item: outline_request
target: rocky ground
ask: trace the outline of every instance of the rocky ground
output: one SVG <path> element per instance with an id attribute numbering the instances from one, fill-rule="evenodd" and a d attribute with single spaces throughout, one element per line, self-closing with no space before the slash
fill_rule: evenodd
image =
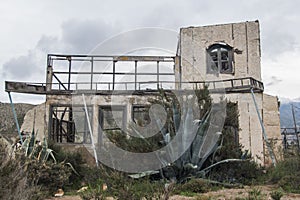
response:
<path id="1" fill-rule="evenodd" d="M 261 199 L 272 200 L 270 193 L 275 190 L 276 190 L 277 187 L 273 185 L 268 185 L 264 186 L 258 186 L 252 187 L 246 186 L 245 188 L 239 189 L 225 189 L 206 193 L 201 196 L 211 197 L 212 199 L 221 200 L 248 199 L 249 195 L 249 192 L 254 191 L 252 190 L 261 191 L 260 195 Z M 289 194 L 285 193 L 281 199 L 281 200 L 300 199 L 300 194 Z"/>
<path id="2" fill-rule="evenodd" d="M 260 199 L 267 200 L 272 200 L 270 193 L 275 190 L 276 190 L 277 187 L 273 185 L 268 185 L 266 186 L 258 186 L 252 187 L 246 186 L 245 188 L 239 189 L 224 189 L 205 193 L 196 195 L 192 197 L 189 197 L 177 195 L 170 197 L 170 200 L 192 200 L 203 199 L 218 200 L 237 200 L 248 199 L 249 191 L 251 191 L 255 190 L 260 191 L 260 196 L 259 194 Z M 55 198 L 55 197 L 47 199 L 48 200 L 81 200 L 81 198 L 77 195 L 78 196 L 74 195 L 75 196 L 67 196 L 59 197 Z M 285 193 L 281 199 L 282 200 L 293 200 L 300 199 L 300 194 L 289 194 Z M 113 198 L 107 198 L 110 200 Z"/>

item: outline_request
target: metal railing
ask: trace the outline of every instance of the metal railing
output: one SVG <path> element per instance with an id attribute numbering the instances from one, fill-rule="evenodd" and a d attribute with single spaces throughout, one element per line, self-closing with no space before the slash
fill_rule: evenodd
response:
<path id="1" fill-rule="evenodd" d="M 180 71 L 182 71 L 178 57 L 166 56 L 113 56 L 91 55 L 63 55 L 49 54 L 47 64 L 47 78 L 46 83 L 33 83 L 11 82 L 6 82 L 6 91 L 41 94 L 61 94 L 71 93 L 75 91 L 87 91 L 91 92 L 108 91 L 142 91 L 163 89 L 184 90 L 202 88 L 205 84 L 210 91 L 224 90 L 227 92 L 250 92 L 251 88 L 255 92 L 262 92 L 264 89 L 263 83 L 251 77 L 229 79 L 223 80 L 195 81 L 186 81 L 182 79 Z"/>

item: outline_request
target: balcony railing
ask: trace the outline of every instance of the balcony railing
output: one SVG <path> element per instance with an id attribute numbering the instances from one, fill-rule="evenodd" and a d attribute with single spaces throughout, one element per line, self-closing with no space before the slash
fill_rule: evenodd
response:
<path id="1" fill-rule="evenodd" d="M 124 92 L 125 91 L 157 91 L 158 89 L 173 90 L 191 90 L 197 88 L 203 88 L 205 84 L 211 92 L 220 92 L 224 91 L 228 93 L 239 92 L 249 92 L 251 88 L 256 92 L 262 92 L 264 89 L 263 83 L 251 77 L 209 81 L 186 81 L 182 80 L 180 72 L 182 71 L 179 61 L 179 57 L 165 56 L 112 56 L 90 55 L 48 55 L 47 70 L 47 83 L 6 82 L 5 91 L 13 92 L 43 94 L 70 94 L 75 92 L 98 93 L 106 94 L 118 91 Z"/>

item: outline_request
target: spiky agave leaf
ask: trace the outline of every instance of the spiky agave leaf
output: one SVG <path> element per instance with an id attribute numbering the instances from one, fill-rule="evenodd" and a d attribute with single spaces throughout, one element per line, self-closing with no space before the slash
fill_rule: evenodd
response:
<path id="1" fill-rule="evenodd" d="M 160 173 L 160 172 L 156 170 L 157 171 L 147 171 L 140 173 L 127 175 L 130 177 L 134 179 L 142 178 L 143 177 L 156 174 Z"/>
<path id="2" fill-rule="evenodd" d="M 72 164 L 68 162 L 69 163 L 65 163 L 66 166 L 67 164 L 76 175 L 81 176 L 79 174 L 75 169 Z"/>
<path id="3" fill-rule="evenodd" d="M 191 152 L 192 156 L 191 159 L 191 163 L 194 165 L 198 165 L 200 158 L 200 151 L 202 144 L 203 146 L 204 137 L 206 133 L 208 124 L 209 123 L 210 111 L 208 111 L 204 116 L 201 123 L 199 125 L 196 137 L 195 138 L 191 147 Z"/>
<path id="4" fill-rule="evenodd" d="M 198 165 L 200 169 L 204 163 L 209 156 L 216 151 L 219 145 L 219 139 L 222 134 L 220 131 L 222 130 L 223 121 L 221 120 L 225 119 L 224 113 L 223 110 L 223 103 L 218 103 L 220 104 L 215 104 L 211 109 L 211 115 L 210 113 L 208 128 L 205 135 L 204 134 L 203 144 L 202 144 L 199 152 L 199 156 L 201 159 Z"/>
<path id="5" fill-rule="evenodd" d="M 173 106 L 172 104 L 173 114 L 173 120 L 175 132 L 175 134 L 178 130 L 179 129 L 181 120 L 179 110 L 176 105 L 175 101 L 173 99 Z"/>
<path id="6" fill-rule="evenodd" d="M 183 123 L 183 128 L 182 141 L 183 149 L 188 149 L 189 145 L 190 147 L 190 141 L 192 140 L 191 136 L 192 137 L 196 135 L 197 127 L 193 122 L 194 118 L 193 111 L 193 103 L 189 100 L 187 100 L 187 109 L 185 117 Z"/>
<path id="7" fill-rule="evenodd" d="M 202 148 L 203 151 L 205 151 L 202 155 L 204 156 L 200 156 L 200 160 L 198 164 L 198 169 L 201 169 L 202 167 L 202 166 L 209 156 L 213 154 L 219 147 L 218 140 L 219 142 L 219 137 L 220 137 L 222 133 L 221 132 L 217 132 L 213 134 L 212 133 L 210 134 L 212 138 L 211 141 L 211 145 L 209 145 L 205 148 Z"/>
<path id="8" fill-rule="evenodd" d="M 54 152 L 53 150 L 48 148 L 47 139 L 45 138 L 43 139 L 42 148 L 39 154 L 38 159 L 38 160 L 43 162 L 43 163 L 47 161 L 49 157 L 49 155 L 50 155 L 54 162 L 55 163 L 57 162 L 55 157 L 53 153 Z"/>
<path id="9" fill-rule="evenodd" d="M 25 152 L 26 157 L 27 156 L 29 147 L 30 139 L 28 136 L 23 142 L 22 144 L 22 148 Z"/>
<path id="10" fill-rule="evenodd" d="M 232 162 L 243 162 L 248 160 L 246 159 L 224 159 L 226 160 L 222 160 L 207 167 L 207 168 L 200 170 L 203 172 L 207 173 L 207 171 L 218 165 L 225 163 Z"/>
<path id="11" fill-rule="evenodd" d="M 56 159 L 53 153 L 54 151 L 51 149 L 47 149 L 47 155 L 48 153 L 47 158 L 48 160 L 49 154 L 54 161 L 54 163 L 57 163 Z"/>
<path id="12" fill-rule="evenodd" d="M 180 157 L 181 163 L 184 166 L 189 163 L 190 163 L 191 159 L 191 150 L 190 152 L 191 141 L 193 141 L 195 136 L 197 131 L 197 127 L 193 122 L 194 118 L 193 111 L 193 105 L 192 101 L 187 99 L 187 100 L 185 103 L 184 109 L 185 114 L 183 117 L 183 123 L 182 132 L 180 132 L 182 139 L 182 143 L 181 143 L 183 155 Z"/>
<path id="13" fill-rule="evenodd" d="M 37 159 L 40 161 L 44 161 L 43 162 L 47 160 L 47 151 L 48 147 L 47 143 L 46 138 L 44 138 L 42 144 L 42 148 L 38 155 Z"/>
<path id="14" fill-rule="evenodd" d="M 29 143 L 28 148 L 27 154 L 26 155 L 30 157 L 31 157 L 32 153 L 34 152 L 36 140 L 34 129 L 33 128 Z"/>
<path id="15" fill-rule="evenodd" d="M 160 117 L 157 116 L 155 112 L 153 112 L 154 118 L 155 116 L 155 121 L 158 128 L 163 137 L 165 145 L 169 145 L 167 144 L 171 141 L 170 134 L 168 131 L 162 123 Z M 170 144 L 168 149 L 167 147 L 167 152 L 166 152 L 169 158 L 167 159 L 169 160 L 173 160 L 173 158 L 174 154 L 173 149 L 171 145 Z M 158 155 L 157 154 L 158 158 L 162 164 L 162 165 L 166 165 L 169 164 L 167 160 L 163 159 L 164 158 Z"/>
<path id="16" fill-rule="evenodd" d="M 222 134 L 221 136 L 221 140 L 217 148 L 213 153 L 212 158 L 211 160 L 214 161 L 215 160 L 215 156 L 218 151 L 222 149 L 223 145 L 224 138 Z"/>

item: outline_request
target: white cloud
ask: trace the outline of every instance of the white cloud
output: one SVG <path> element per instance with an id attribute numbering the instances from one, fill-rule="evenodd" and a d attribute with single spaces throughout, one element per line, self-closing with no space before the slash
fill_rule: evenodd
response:
<path id="1" fill-rule="evenodd" d="M 141 27 L 156 27 L 169 28 L 178 31 L 180 27 L 236 22 L 259 19 L 261 26 L 262 64 L 263 75 L 267 91 L 272 94 L 290 97 L 296 97 L 300 96 L 297 90 L 299 86 L 297 77 L 299 65 L 299 59 L 300 29 L 299 24 L 300 14 L 298 10 L 300 2 L 289 0 L 242 1 L 238 0 L 226 1 L 199 1 L 195 0 L 179 1 L 170 0 L 162 1 L 158 0 L 146 1 L 131 0 L 127 1 L 92 0 L 85 3 L 79 0 L 69 1 L 41 1 L 29 0 L 25 2 L 21 0 L 1 2 L 0 11 L 1 36 L 0 41 L 0 67 L 1 71 L 0 81 L 9 80 L 45 80 L 46 53 L 61 53 L 66 54 L 87 53 L 100 42 L 119 32 L 126 31 Z M 0 101 L 7 101 L 2 89 Z M 282 81 L 276 85 L 273 76 Z M 270 82 L 274 84 L 267 86 Z"/>
<path id="2" fill-rule="evenodd" d="M 297 48 L 293 51 L 287 51 L 283 52 L 278 56 L 276 60 L 270 58 L 268 59 L 264 59 L 262 62 L 263 81 L 266 83 L 272 82 L 272 85 L 265 85 L 266 92 L 275 95 L 284 97 L 295 98 L 300 97 L 300 89 L 299 91 L 300 85 L 299 77 L 300 71 L 300 49 Z M 280 81 L 273 80 L 275 76 L 277 80 L 280 79 Z"/>
<path id="3" fill-rule="evenodd" d="M 53 53 L 62 54 L 86 54 L 107 37 L 117 32 L 113 27 L 100 20 L 84 20 L 80 21 L 74 20 L 70 20 L 62 23 L 62 36 L 42 35 L 35 46 L 35 47 L 20 55 L 12 57 L 6 61 L 2 62 L 5 63 L 1 66 L 0 79 L 4 84 L 4 80 L 26 82 L 36 82 L 41 83 L 45 82 L 45 75 L 47 54 Z M 27 95 L 22 95 L 16 94 L 15 101 L 22 101 L 30 103 L 37 103 L 45 98 L 38 97 L 31 98 Z M 8 100 L 4 92 L 4 87 L 0 92 L 0 101 L 8 101 Z M 99 26 L 92 26 L 97 25 Z"/>

